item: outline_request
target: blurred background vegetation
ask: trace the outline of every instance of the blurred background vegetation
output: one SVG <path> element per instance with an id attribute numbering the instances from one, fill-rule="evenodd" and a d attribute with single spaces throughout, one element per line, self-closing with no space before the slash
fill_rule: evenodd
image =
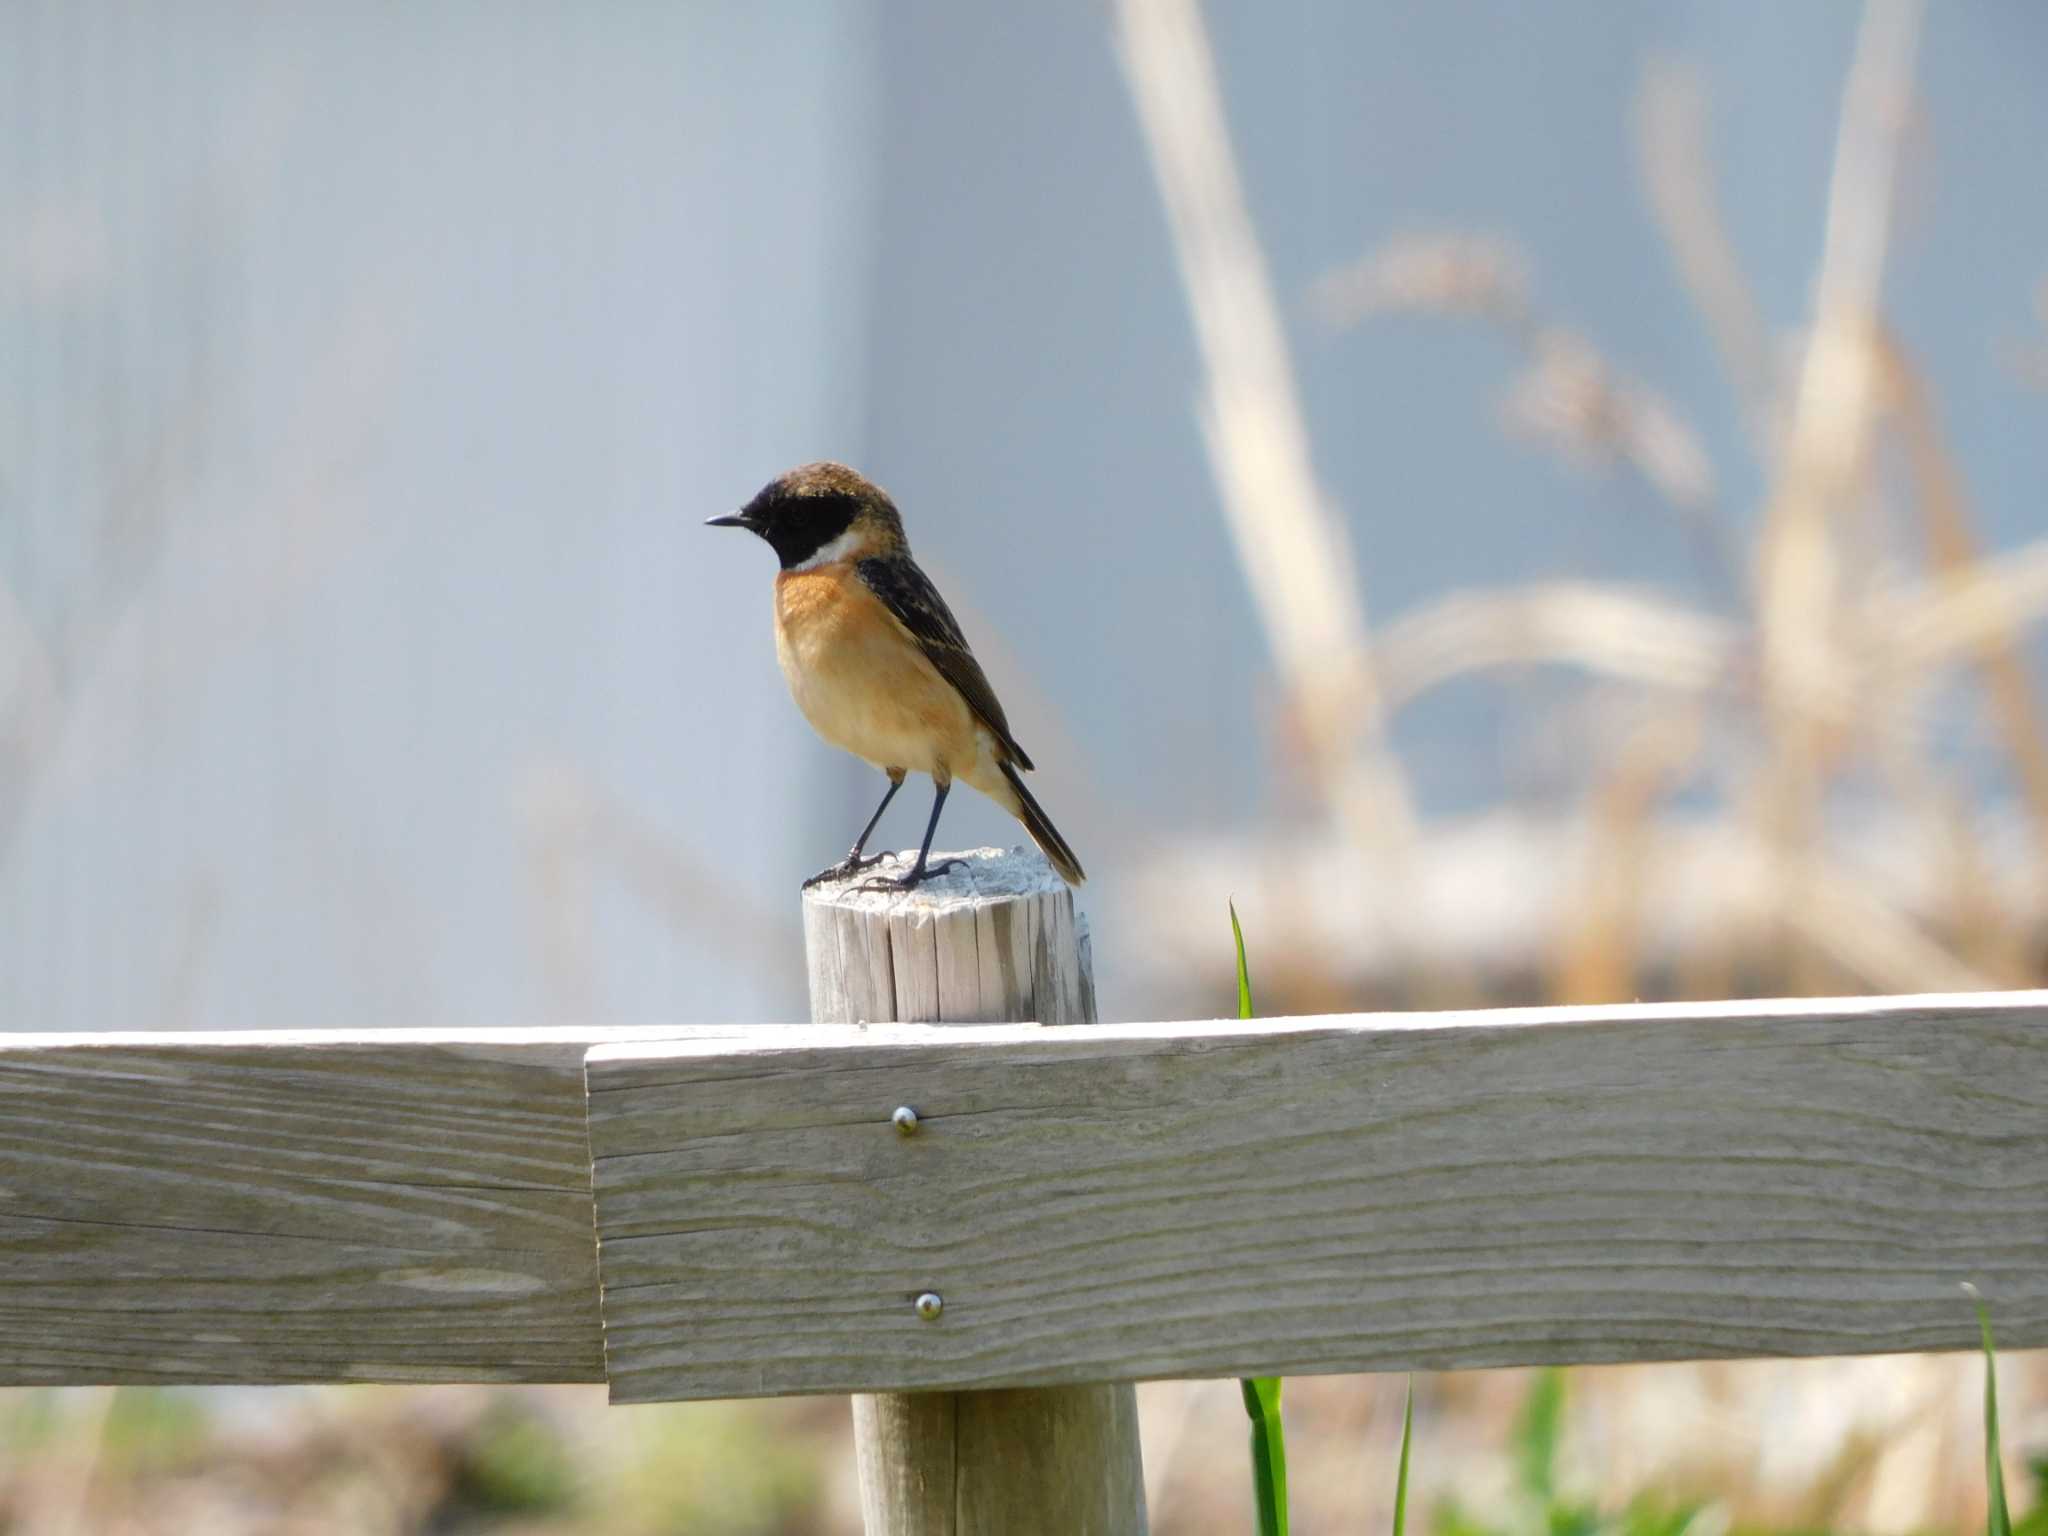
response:
<path id="1" fill-rule="evenodd" d="M 51 1029 L 792 1019 L 804 1011 L 793 882 L 843 846 L 871 786 L 804 733 L 773 672 L 761 561 L 696 527 L 799 459 L 844 457 L 890 485 L 1043 768 L 1042 795 L 1086 857 L 1105 1017 L 1217 1016 L 1232 1006 L 1225 895 L 1244 913 L 1266 1011 L 2041 985 L 2048 958 L 2048 767 L 2035 622 L 2048 604 L 2047 10 L 2027 5 L 1559 5 L 1081 0 L 1006 9 L 909 0 L 531 6 L 8 0 L 0 31 L 0 1026 Z M 836 1401 L 608 1411 L 589 1389 L 0 1393 L 0 1531 L 827 1532 L 856 1528 L 845 1411 Z M 1960 1532 L 1982 1524 L 1976 1362 L 1915 1358 L 1457 1375 L 1418 1382 L 1416 1504 L 1441 1532 Z M 1290 1458 L 1301 1530 L 1384 1529 L 1402 1383 L 1331 1378 L 1289 1383 Z M 1148 1481 L 1160 1532 L 1249 1528 L 1236 1387 L 1143 1387 Z M 2015 1488 L 2048 1449 L 2048 1369 L 2024 1354 L 2003 1365 Z M 956 803 L 950 841 L 1014 841 L 993 810 Z"/>

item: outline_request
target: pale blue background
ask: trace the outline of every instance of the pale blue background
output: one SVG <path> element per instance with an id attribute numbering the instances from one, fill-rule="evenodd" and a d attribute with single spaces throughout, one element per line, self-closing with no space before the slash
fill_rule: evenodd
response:
<path id="1" fill-rule="evenodd" d="M 1124 874 L 1191 829 L 1245 824 L 1275 805 L 1265 656 L 1219 515 L 1192 413 L 1199 359 L 1101 4 L 293 5 L 0 2 L 0 577 L 20 622 L 0 625 L 0 1028 L 781 1019 L 802 1013 L 794 882 L 843 848 L 876 784 L 808 737 L 782 692 L 767 631 L 768 552 L 698 525 L 798 459 L 847 457 L 891 486 L 1041 766 L 1039 792 L 1097 876 L 1088 903 L 1110 910 Z M 1294 3 L 1209 6 L 1246 183 L 1292 325 L 1320 472 L 1352 521 L 1376 618 L 1457 586 L 1556 574 L 1654 578 L 1700 592 L 1685 536 L 1628 477 L 1589 478 L 1493 427 L 1509 359 L 1483 331 L 1415 318 L 1330 338 L 1304 302 L 1316 276 L 1407 227 L 1477 226 L 1523 242 L 1542 304 L 1668 395 L 1704 432 L 1733 517 L 1751 517 L 1760 487 L 1716 363 L 1638 192 L 1631 110 L 1645 63 L 1675 52 L 1707 82 L 1731 230 L 1774 327 L 1794 327 L 1807 303 L 1855 11 L 1850 5 Z M 2048 8 L 1990 0 L 1931 8 L 1889 296 L 1893 321 L 1927 363 L 1992 543 L 2043 532 L 2048 404 L 2006 365 L 2048 264 Z M 1398 739 L 1431 810 L 1456 813 L 1517 790 L 1508 742 L 1543 692 L 1475 682 L 1427 700 L 1398 722 Z M 967 795 L 949 807 L 944 842 L 1016 841 L 1013 824 Z M 1097 946 L 1106 1013 L 1144 1012 L 1110 931 Z M 886 824 L 899 845 L 922 828 L 922 783 Z"/>

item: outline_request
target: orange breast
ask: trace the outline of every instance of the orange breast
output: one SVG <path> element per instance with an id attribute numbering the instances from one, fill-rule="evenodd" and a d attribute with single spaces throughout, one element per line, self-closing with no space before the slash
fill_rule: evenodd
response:
<path id="1" fill-rule="evenodd" d="M 850 563 L 780 574 L 775 581 L 777 655 L 795 700 L 815 730 L 828 741 L 880 767 L 931 773 L 941 778 L 971 771 L 982 752 L 979 727 L 960 695 L 926 659 L 917 644 L 856 575 Z"/>

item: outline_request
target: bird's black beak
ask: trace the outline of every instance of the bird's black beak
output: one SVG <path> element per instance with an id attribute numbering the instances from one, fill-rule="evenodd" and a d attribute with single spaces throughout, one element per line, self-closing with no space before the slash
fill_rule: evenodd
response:
<path id="1" fill-rule="evenodd" d="M 719 527 L 734 527 L 751 528 L 750 523 L 743 512 L 719 516 L 707 519 L 706 526 Z"/>

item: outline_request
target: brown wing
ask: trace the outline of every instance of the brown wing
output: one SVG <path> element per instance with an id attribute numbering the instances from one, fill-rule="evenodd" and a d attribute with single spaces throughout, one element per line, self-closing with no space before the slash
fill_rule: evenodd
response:
<path id="1" fill-rule="evenodd" d="M 855 565 L 856 574 L 907 630 L 939 673 L 959 692 L 976 718 L 990 729 L 1015 765 L 1031 770 L 1032 762 L 1011 735 L 1004 712 L 948 606 L 921 569 L 907 555 L 863 559 Z"/>

